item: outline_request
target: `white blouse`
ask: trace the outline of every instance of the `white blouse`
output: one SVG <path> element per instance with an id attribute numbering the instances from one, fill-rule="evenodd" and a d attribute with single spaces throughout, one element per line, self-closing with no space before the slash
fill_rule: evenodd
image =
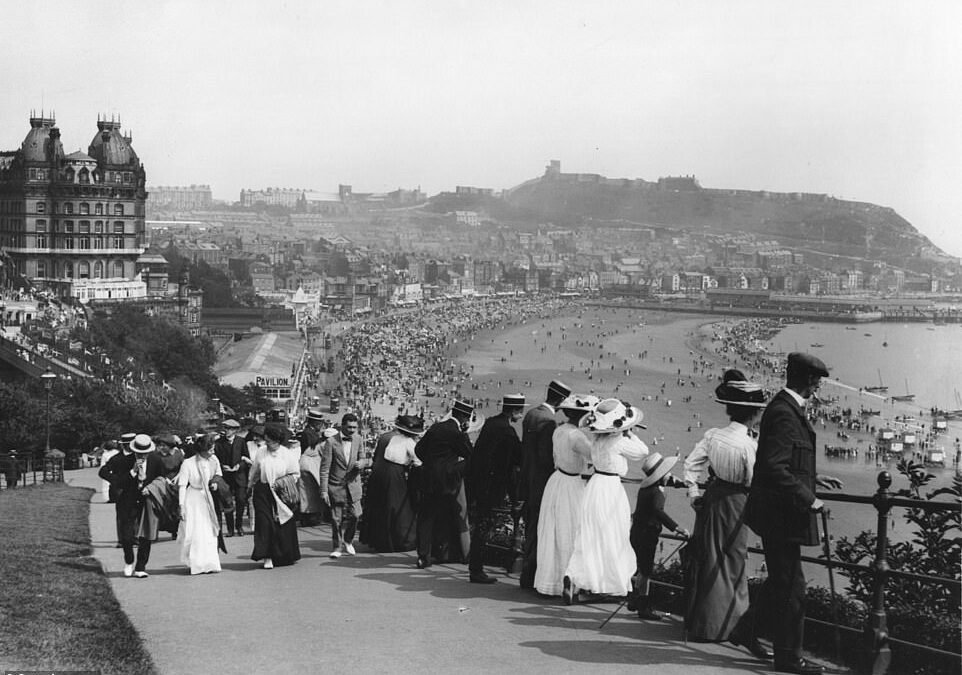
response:
<path id="1" fill-rule="evenodd" d="M 622 432 L 607 434 L 596 434 L 591 447 L 591 460 L 595 470 L 622 476 L 626 475 L 628 469 L 627 460 L 638 460 L 644 458 L 649 452 L 648 446 L 630 431 L 626 435 Z"/>
<path id="2" fill-rule="evenodd" d="M 684 480 L 688 487 L 689 498 L 699 496 L 698 482 L 704 479 L 710 466 L 715 475 L 728 482 L 741 485 L 750 486 L 753 476 L 753 470 L 757 449 L 757 441 L 750 436 L 746 425 L 733 421 L 726 427 L 708 429 L 684 462 Z"/>
<path id="3" fill-rule="evenodd" d="M 552 438 L 554 466 L 565 473 L 580 475 L 587 472 L 587 461 L 591 454 L 591 442 L 585 433 L 576 426 L 570 423 L 563 423 L 554 430 Z"/>
<path id="4" fill-rule="evenodd" d="M 259 447 L 253 457 L 249 475 L 249 482 L 253 484 L 259 481 L 271 485 L 279 478 L 285 475 L 293 473 L 299 475 L 300 471 L 298 454 L 284 445 L 280 445 L 275 452 L 271 452 L 267 446 Z"/>
<path id="5" fill-rule="evenodd" d="M 404 466 L 410 465 L 421 466 L 421 462 L 415 453 L 416 439 L 399 433 L 390 438 L 384 450 L 384 458 L 388 461 Z"/>

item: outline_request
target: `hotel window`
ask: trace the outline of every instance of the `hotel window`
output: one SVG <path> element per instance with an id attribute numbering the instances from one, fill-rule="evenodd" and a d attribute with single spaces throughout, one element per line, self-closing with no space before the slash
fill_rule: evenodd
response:
<path id="1" fill-rule="evenodd" d="M 122 261 L 114 261 L 112 264 L 112 277 L 124 277 L 124 269 Z"/>
<path id="2" fill-rule="evenodd" d="M 69 261 L 65 261 L 63 267 L 64 277 L 69 278 L 73 278 L 74 272 L 73 263 Z"/>
<path id="3" fill-rule="evenodd" d="M 94 237 L 93 240 L 93 248 L 96 249 L 102 249 L 103 247 L 103 238 L 101 237 Z"/>
<path id="4" fill-rule="evenodd" d="M 95 206 L 95 214 L 98 215 L 103 215 L 104 211 L 104 207 L 103 203 L 97 203 Z"/>
<path id="5" fill-rule="evenodd" d="M 30 169 L 29 172 L 29 179 L 33 180 L 37 179 L 37 174 L 36 169 Z"/>
<path id="6" fill-rule="evenodd" d="M 37 261 L 37 277 L 46 277 L 46 261 Z"/>
<path id="7" fill-rule="evenodd" d="M 80 214 L 85 215 L 89 215 L 90 211 L 90 207 L 89 203 L 84 202 L 80 204 Z"/>
<path id="8" fill-rule="evenodd" d="M 79 172 L 78 177 L 79 183 L 84 184 L 90 184 L 90 174 L 88 169 L 82 168 Z"/>
<path id="9" fill-rule="evenodd" d="M 74 221 L 70 220 L 66 220 L 68 221 L 64 221 L 64 231 L 68 233 L 70 233 L 74 232 Z"/>
<path id="10" fill-rule="evenodd" d="M 74 203 L 68 202 L 64 204 L 64 213 L 67 214 L 73 214 L 74 212 L 73 204 Z"/>
<path id="11" fill-rule="evenodd" d="M 132 181 L 132 174 L 129 172 L 124 172 L 123 177 L 123 182 L 126 183 L 131 183 Z"/>
<path id="12" fill-rule="evenodd" d="M 37 176 L 39 180 L 46 180 L 46 174 L 45 170 L 39 169 L 41 170 L 37 170 Z"/>
<path id="13" fill-rule="evenodd" d="M 115 221 L 113 230 L 115 234 L 124 234 L 124 223 L 121 221 Z"/>
<path id="14" fill-rule="evenodd" d="M 79 226 L 79 233 L 90 233 L 90 221 L 80 221 Z"/>
<path id="15" fill-rule="evenodd" d="M 85 236 L 79 238 L 79 244 L 80 249 L 85 250 L 90 250 L 90 238 Z"/>
<path id="16" fill-rule="evenodd" d="M 37 202 L 36 207 L 36 213 L 41 214 L 45 213 L 45 209 L 46 205 L 45 202 Z"/>
<path id="17" fill-rule="evenodd" d="M 96 261 L 94 265 L 94 278 L 103 278 L 103 263 L 100 261 Z"/>
<path id="18" fill-rule="evenodd" d="M 47 232 L 47 223 L 45 219 L 38 219 L 35 224 L 35 228 L 37 232 Z"/>
<path id="19" fill-rule="evenodd" d="M 124 205 L 119 203 L 114 205 L 114 215 L 117 216 L 123 216 L 124 214 Z"/>
<path id="20" fill-rule="evenodd" d="M 90 277 L 90 272 L 89 263 L 83 261 L 78 264 L 78 277 L 82 279 L 86 279 Z"/>
<path id="21" fill-rule="evenodd" d="M 64 241 L 65 246 L 65 249 L 71 250 L 74 249 L 74 238 L 72 237 L 66 237 Z"/>
<path id="22" fill-rule="evenodd" d="M 38 234 L 36 238 L 36 244 L 37 248 L 43 249 L 47 248 L 47 239 L 46 235 L 42 234 Z"/>
<path id="23" fill-rule="evenodd" d="M 124 249 L 124 237 L 113 237 L 113 249 Z"/>
<path id="24" fill-rule="evenodd" d="M 105 230 L 104 229 L 103 221 L 96 221 L 94 227 L 94 232 L 97 233 L 101 233 Z"/>

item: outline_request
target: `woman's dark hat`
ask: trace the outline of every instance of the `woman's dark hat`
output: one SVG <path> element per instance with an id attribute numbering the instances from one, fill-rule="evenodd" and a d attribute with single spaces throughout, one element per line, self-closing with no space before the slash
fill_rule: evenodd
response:
<path id="1" fill-rule="evenodd" d="M 765 393 L 761 386 L 755 383 L 749 382 L 741 371 L 732 369 L 725 372 L 722 383 L 715 390 L 715 398 L 716 402 L 728 405 L 756 408 L 763 408 L 767 405 Z"/>
<path id="2" fill-rule="evenodd" d="M 413 436 L 421 436 L 424 432 L 424 421 L 421 417 L 410 415 L 401 415 L 396 418 L 394 428 L 405 434 Z"/>

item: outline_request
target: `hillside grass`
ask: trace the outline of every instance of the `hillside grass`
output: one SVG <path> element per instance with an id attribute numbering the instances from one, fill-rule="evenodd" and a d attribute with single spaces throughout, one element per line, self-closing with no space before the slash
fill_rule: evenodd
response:
<path id="1" fill-rule="evenodd" d="M 152 674 L 157 671 L 136 630 L 122 610 L 99 563 L 92 555 L 88 516 L 91 490 L 58 484 L 47 484 L 0 491 L 0 577 L 3 591 L 0 595 L 0 670 L 89 670 L 128 675 Z"/>

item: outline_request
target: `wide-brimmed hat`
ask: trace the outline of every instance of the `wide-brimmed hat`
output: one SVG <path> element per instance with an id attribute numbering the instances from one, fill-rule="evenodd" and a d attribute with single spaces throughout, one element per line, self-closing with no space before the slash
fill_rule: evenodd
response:
<path id="1" fill-rule="evenodd" d="M 518 393 L 516 394 L 507 394 L 502 397 L 502 409 L 512 409 L 514 410 L 526 408 L 526 397 L 522 394 Z"/>
<path id="2" fill-rule="evenodd" d="M 143 434 L 136 434 L 130 443 L 129 446 L 132 452 L 140 454 L 145 454 L 154 451 L 156 447 L 150 436 Z"/>
<path id="3" fill-rule="evenodd" d="M 642 465 L 642 470 L 646 476 L 639 485 L 640 488 L 648 487 L 657 483 L 666 475 L 667 475 L 678 461 L 678 456 L 663 457 L 659 452 L 653 452 L 646 456 Z"/>
<path id="4" fill-rule="evenodd" d="M 572 390 L 565 384 L 558 380 L 552 380 L 547 387 L 549 394 L 553 393 L 556 394 L 562 398 L 564 398 L 570 395 Z"/>
<path id="5" fill-rule="evenodd" d="M 451 409 L 452 413 L 458 413 L 466 415 L 472 415 L 474 412 L 474 406 L 470 403 L 466 401 L 462 400 L 455 400 L 455 401 Z"/>
<path id="6" fill-rule="evenodd" d="M 623 431 L 636 427 L 648 428 L 641 424 L 643 417 L 643 411 L 627 403 L 614 398 L 608 398 L 599 402 L 595 408 L 581 419 L 580 425 L 584 430 L 594 433 L 611 433 Z"/>
<path id="7" fill-rule="evenodd" d="M 594 395 L 571 394 L 563 401 L 559 405 L 559 409 L 563 411 L 566 410 L 572 411 L 591 412 L 600 403 L 601 399 Z"/>
<path id="8" fill-rule="evenodd" d="M 396 418 L 394 428 L 402 433 L 413 436 L 421 436 L 424 432 L 424 419 L 418 416 L 408 415 L 401 415 Z"/>
<path id="9" fill-rule="evenodd" d="M 306 418 L 309 421 L 316 421 L 325 422 L 326 420 L 320 408 L 312 407 L 308 408 Z"/>
<path id="10" fill-rule="evenodd" d="M 742 372 L 736 369 L 730 369 L 723 374 L 723 382 L 715 390 L 715 398 L 716 402 L 728 405 L 756 408 L 763 408 L 767 405 L 765 393 L 761 386 L 755 383 L 749 382 Z"/>

